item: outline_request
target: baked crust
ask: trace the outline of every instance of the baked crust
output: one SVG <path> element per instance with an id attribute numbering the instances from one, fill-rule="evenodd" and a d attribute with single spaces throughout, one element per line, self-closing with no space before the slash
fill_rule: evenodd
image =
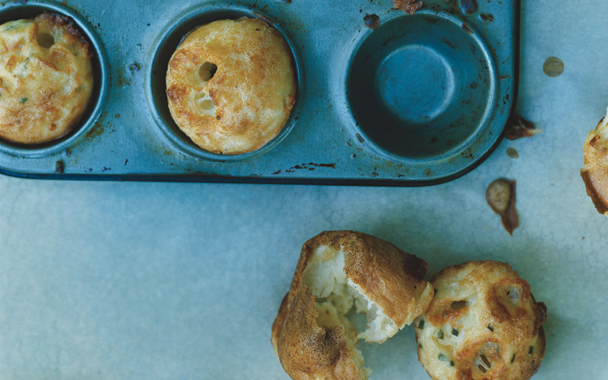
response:
<path id="1" fill-rule="evenodd" d="M 390 243 L 366 234 L 349 231 L 322 232 L 304 244 L 289 292 L 284 298 L 272 328 L 271 341 L 285 371 L 294 379 L 366 379 L 369 370 L 362 367 L 363 359 L 355 348 L 358 340 L 357 331 L 346 322 L 346 327 L 335 325 L 319 326 L 319 313 L 315 308 L 315 300 L 332 296 L 325 294 L 313 294 L 317 284 L 309 284 L 308 269 L 325 259 L 329 263 L 334 252 L 344 252 L 343 270 L 348 281 L 385 315 L 397 326 L 385 336 L 362 333 L 358 336 L 380 343 L 411 322 L 427 308 L 433 296 L 433 287 L 423 279 L 429 266 L 426 262 L 402 251 Z"/>
<path id="2" fill-rule="evenodd" d="M 467 263 L 446 268 L 434 277 L 432 281 L 436 294 L 427 311 L 415 321 L 419 360 L 432 379 L 463 380 L 478 379 L 523 380 L 528 379 L 536 373 L 544 357 L 546 341 L 542 325 L 546 320 L 546 307 L 544 303 L 537 303 L 531 293 L 529 284 L 518 275 L 508 264 L 491 261 Z"/>
<path id="3" fill-rule="evenodd" d="M 173 55 L 169 63 L 166 80 L 169 109 L 174 120 L 179 127 L 192 141 L 205 150 L 218 154 L 235 155 L 257 150 L 278 135 L 286 123 L 294 106 L 297 87 L 293 59 L 289 47 L 279 32 L 260 19 L 243 18 L 238 20 L 220 20 L 201 26 L 188 35 Z M 213 72 L 214 64 L 218 71 Z"/>
<path id="4" fill-rule="evenodd" d="M 608 118 L 605 117 L 597 126 L 595 130 L 590 131 L 583 147 L 584 157 L 584 167 L 581 171 L 581 176 L 585 184 L 587 193 L 592 200 L 598 212 L 608 216 Z"/>
<path id="5" fill-rule="evenodd" d="M 62 16 L 45 13 L 33 19 L 12 21 L 0 26 L 0 137 L 13 142 L 25 144 L 42 144 L 59 138 L 72 131 L 87 108 L 93 88 L 93 75 L 89 45 L 76 28 L 72 20 Z"/>
<path id="6" fill-rule="evenodd" d="M 423 6 L 423 2 L 416 0 L 393 0 L 393 6 L 394 8 L 402 10 L 407 13 L 411 15 L 414 15 L 416 11 L 422 8 Z"/>
<path id="7" fill-rule="evenodd" d="M 360 379 L 367 379 L 366 373 L 360 368 L 362 363 L 358 363 L 358 353 L 348 347 L 343 328 L 339 326 L 327 327 L 319 327 L 316 321 L 318 314 L 314 309 L 316 297 L 310 293 L 307 287 L 303 287 L 294 297 L 292 302 L 289 306 L 284 302 L 274 323 L 271 341 L 285 371 L 295 380 L 302 380 L 325 379 L 329 380 Z"/>

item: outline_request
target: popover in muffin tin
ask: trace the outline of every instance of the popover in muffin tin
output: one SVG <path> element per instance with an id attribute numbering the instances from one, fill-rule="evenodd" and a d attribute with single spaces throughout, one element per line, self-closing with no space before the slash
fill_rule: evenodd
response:
<path id="1" fill-rule="evenodd" d="M 219 20 L 200 26 L 189 34 L 180 45 L 171 58 L 166 77 L 168 103 L 171 115 L 178 126 L 195 144 L 209 152 L 226 155 L 238 155 L 258 150 L 278 135 L 287 122 L 295 103 L 297 86 L 293 58 L 289 47 L 279 32 L 260 19 L 241 18 L 236 20 Z"/>
<path id="2" fill-rule="evenodd" d="M 44 13 L 32 19 L 23 19 L 8 22 L 0 26 L 0 137 L 11 142 L 23 144 L 41 144 L 58 139 L 72 131 L 87 108 L 93 89 L 93 77 L 90 47 L 70 18 L 56 14 Z"/>

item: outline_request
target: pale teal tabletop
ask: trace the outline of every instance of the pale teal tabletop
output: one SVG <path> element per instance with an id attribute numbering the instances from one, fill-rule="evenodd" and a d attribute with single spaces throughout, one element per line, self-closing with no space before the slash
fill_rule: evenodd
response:
<path id="1" fill-rule="evenodd" d="M 578 173 L 583 164 L 582 145 L 588 133 L 604 115 L 608 101 L 608 3 L 602 0 L 579 2 L 560 0 L 522 0 L 521 73 L 517 111 L 544 132 L 531 138 L 502 142 L 494 154 L 476 170 L 453 182 L 429 188 L 385 188 L 161 183 L 84 182 L 28 180 L 0 176 L 0 379 L 104 380 L 109 379 L 288 379 L 270 345 L 270 327 L 291 280 L 303 242 L 324 230 L 351 229 L 378 236 L 430 263 L 429 277 L 450 264 L 489 259 L 508 262 L 530 283 L 534 297 L 548 307 L 546 356 L 535 379 L 607 379 L 605 361 L 608 303 L 608 219 L 595 211 Z M 375 379 L 428 379 L 417 359 L 414 332 L 410 326 L 382 345 L 359 344 Z M 521 222 L 511 238 L 485 201 L 485 187 L 500 176 L 517 181 L 517 209 Z M 552 55 L 564 61 L 565 72 L 555 79 L 543 74 L 543 63 Z M 511 147 L 519 151 L 519 158 L 510 158 L 505 151 Z"/>

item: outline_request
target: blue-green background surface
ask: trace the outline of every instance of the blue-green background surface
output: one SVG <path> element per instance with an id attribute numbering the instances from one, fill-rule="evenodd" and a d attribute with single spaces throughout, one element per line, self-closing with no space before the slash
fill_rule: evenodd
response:
<path id="1" fill-rule="evenodd" d="M 596 213 L 578 173 L 583 164 L 582 145 L 589 130 L 603 117 L 608 101 L 608 27 L 605 21 L 608 3 L 601 0 L 587 0 L 584 7 L 566 0 L 522 0 L 520 92 L 517 111 L 544 131 L 532 138 L 503 142 L 486 162 L 469 174 L 453 182 L 429 188 L 380 188 L 211 184 L 38 181 L 0 176 L 0 379 L 94 379 L 287 379 L 270 345 L 270 326 L 291 280 L 302 243 L 323 230 L 352 229 L 376 235 L 430 262 L 430 276 L 446 266 L 471 260 L 491 259 L 509 262 L 530 284 L 535 298 L 548 304 L 546 357 L 535 379 L 600 379 L 608 377 L 605 356 L 608 325 L 606 321 L 608 285 L 608 219 Z M 375 379 L 428 379 L 417 359 L 414 335 L 410 326 L 382 345 L 360 344 Z M 519 227 L 510 238 L 484 200 L 485 187 L 499 176 L 517 180 Z M 557 78 L 546 77 L 541 67 L 549 56 L 559 57 L 565 64 L 565 72 Z M 153 17 L 144 6 L 130 10 L 135 18 Z M 520 158 L 512 159 L 505 152 L 510 146 L 518 150 Z M 108 8 L 107 12 L 123 12 L 127 10 Z"/>

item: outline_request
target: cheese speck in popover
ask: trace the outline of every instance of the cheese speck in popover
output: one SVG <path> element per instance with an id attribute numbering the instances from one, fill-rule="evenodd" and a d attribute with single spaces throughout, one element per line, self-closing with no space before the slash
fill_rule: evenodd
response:
<path id="1" fill-rule="evenodd" d="M 87 108 L 93 88 L 93 77 L 90 47 L 75 26 L 71 19 L 59 15 L 44 13 L 33 19 L 10 21 L 0 26 L 0 137 L 11 142 L 26 144 L 41 144 L 60 138 L 73 130 Z"/>
<path id="2" fill-rule="evenodd" d="M 260 19 L 243 18 L 236 20 L 220 20 L 201 26 L 189 34 L 177 49 L 170 60 L 166 78 L 168 103 L 171 114 L 178 127 L 197 145 L 207 151 L 218 154 L 235 155 L 251 152 L 259 149 L 276 137 L 286 124 L 295 103 L 297 85 L 292 54 L 287 44 L 279 32 Z"/>

